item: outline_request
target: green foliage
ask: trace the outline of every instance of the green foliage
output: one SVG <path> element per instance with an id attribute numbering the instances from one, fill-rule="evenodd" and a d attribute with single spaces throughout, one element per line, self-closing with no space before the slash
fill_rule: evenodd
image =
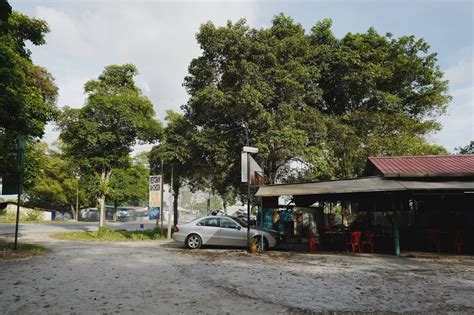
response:
<path id="1" fill-rule="evenodd" d="M 145 166 L 141 164 L 135 164 L 126 169 L 113 169 L 110 181 L 110 191 L 109 195 L 110 199 L 114 201 L 114 206 L 125 205 L 133 206 L 148 205 L 147 201 L 149 188 L 149 170 L 145 168 Z"/>
<path id="2" fill-rule="evenodd" d="M 149 156 L 151 170 L 153 174 L 161 174 L 161 167 L 162 161 L 164 166 L 163 170 L 165 183 L 170 183 L 173 174 L 174 210 L 175 225 L 177 223 L 178 218 L 177 203 L 180 188 L 187 182 L 194 182 L 198 186 L 199 177 L 199 170 L 203 164 L 201 149 L 199 145 L 200 135 L 197 129 L 181 114 L 168 110 L 166 118 L 167 124 L 164 133 L 163 139 L 158 146 L 153 147 Z"/>
<path id="3" fill-rule="evenodd" d="M 55 104 L 57 93 L 57 88 L 53 82 L 53 77 L 43 68 L 33 65 L 30 58 L 30 52 L 26 47 L 27 40 L 35 45 L 41 45 L 45 43 L 44 36 L 49 30 L 45 21 L 31 18 L 16 12 L 12 12 L 6 8 L 5 14 L 0 21 L 0 134 L 6 134 L 10 137 L 14 137 L 19 134 L 32 137 L 41 137 L 44 132 L 44 128 L 47 122 L 55 118 L 57 111 Z"/>
<path id="4" fill-rule="evenodd" d="M 143 95 L 133 82 L 133 77 L 138 73 L 134 65 L 107 66 L 97 80 L 91 80 L 84 85 L 87 96 L 86 104 L 80 109 L 65 109 L 59 123 L 61 131 L 60 137 L 65 144 L 65 154 L 83 168 L 91 170 L 97 173 L 109 172 L 114 168 L 127 167 L 129 154 L 137 140 L 155 142 L 161 134 L 161 124 L 153 118 L 155 114 L 151 101 Z"/>
<path id="5" fill-rule="evenodd" d="M 240 186 L 240 150 L 246 143 L 246 129 L 250 145 L 260 148 L 255 160 L 264 167 L 269 182 L 351 177 L 362 174 L 366 157 L 384 155 L 418 155 L 446 153 L 444 148 L 428 144 L 425 139 L 426 135 L 439 129 L 436 118 L 443 113 L 450 98 L 447 94 L 447 84 L 437 64 L 436 54 L 429 52 L 429 45 L 423 40 L 408 35 L 393 39 L 392 34 L 380 35 L 371 27 L 365 34 L 348 34 L 338 40 L 331 31 L 332 22 L 328 19 L 318 22 L 307 35 L 301 25 L 281 13 L 274 18 L 269 28 L 253 29 L 247 26 L 244 19 L 219 28 L 210 22 L 202 25 L 196 37 L 203 55 L 192 60 L 184 85 L 191 97 L 184 107 L 186 117 L 199 129 L 202 158 L 209 172 L 206 177 L 221 196 Z"/>
<path id="6" fill-rule="evenodd" d="M 151 230 L 137 230 L 133 231 L 119 230 L 114 230 L 104 227 L 100 227 L 98 231 L 94 232 L 89 231 L 73 232 L 66 232 L 53 234 L 52 237 L 57 239 L 68 240 L 93 241 L 132 241 L 153 240 L 157 240 L 162 238 L 160 229 L 156 228 Z M 167 230 L 165 228 L 162 235 L 166 235 Z"/>
<path id="7" fill-rule="evenodd" d="M 56 117 L 58 112 L 56 105 L 58 90 L 50 73 L 45 69 L 33 64 L 30 57 L 31 53 L 26 47 L 28 41 L 34 45 L 41 45 L 45 43 L 44 36 L 49 30 L 45 21 L 31 18 L 17 12 L 13 12 L 10 5 L 4 0 L 0 0 L 0 7 L 1 14 L 0 19 L 0 177 L 7 178 L 12 181 L 17 181 L 18 176 L 16 164 L 16 140 L 19 135 L 26 137 L 29 148 L 34 146 L 35 139 L 43 136 L 45 125 Z M 30 161 L 27 148 L 25 179 L 25 185 L 29 186 L 35 177 L 34 168 L 29 167 L 37 161 Z"/>
<path id="8" fill-rule="evenodd" d="M 468 145 L 464 146 L 457 147 L 455 150 L 458 154 L 474 154 L 474 141 L 471 141 Z"/>
<path id="9" fill-rule="evenodd" d="M 35 144 L 34 148 L 26 153 L 32 156 L 26 161 L 37 161 L 34 164 L 36 175 L 31 185 L 26 186 L 25 192 L 27 196 L 27 205 L 49 209 L 70 211 L 75 217 L 75 212 L 78 184 L 79 186 L 79 201 L 80 205 L 85 206 L 89 205 L 86 192 L 80 183 L 80 179 L 76 178 L 75 167 L 69 162 L 63 159 L 59 153 L 52 149 L 48 149 L 47 144 L 40 142 Z M 27 169 L 32 166 L 27 165 Z"/>

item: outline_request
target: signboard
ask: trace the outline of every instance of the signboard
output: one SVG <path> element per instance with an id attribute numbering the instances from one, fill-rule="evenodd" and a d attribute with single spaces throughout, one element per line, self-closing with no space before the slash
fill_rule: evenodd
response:
<path id="1" fill-rule="evenodd" d="M 259 166 L 259 164 L 248 154 L 244 152 L 242 152 L 241 157 L 241 178 L 242 178 L 241 182 L 245 183 L 248 182 L 247 175 L 247 156 L 250 160 L 250 184 L 253 185 L 264 185 L 265 180 L 263 168 Z"/>
<path id="2" fill-rule="evenodd" d="M 151 220 L 155 220 L 159 219 L 160 214 L 161 200 L 162 178 L 159 174 L 158 176 L 150 176 L 149 181 L 149 219 Z"/>

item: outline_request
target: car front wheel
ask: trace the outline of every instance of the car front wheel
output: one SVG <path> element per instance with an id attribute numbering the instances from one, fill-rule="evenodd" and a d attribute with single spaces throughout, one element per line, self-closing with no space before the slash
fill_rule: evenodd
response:
<path id="1" fill-rule="evenodd" d="M 202 241 L 199 235 L 195 234 L 190 234 L 186 240 L 186 246 L 191 249 L 197 249 L 201 247 L 202 243 Z"/>

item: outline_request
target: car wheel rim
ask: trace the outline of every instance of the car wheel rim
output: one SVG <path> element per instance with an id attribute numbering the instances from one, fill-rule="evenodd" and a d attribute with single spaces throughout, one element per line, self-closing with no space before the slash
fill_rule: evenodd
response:
<path id="1" fill-rule="evenodd" d="M 199 245 L 199 240 L 197 236 L 191 236 L 188 240 L 188 244 L 190 248 L 197 248 Z"/>

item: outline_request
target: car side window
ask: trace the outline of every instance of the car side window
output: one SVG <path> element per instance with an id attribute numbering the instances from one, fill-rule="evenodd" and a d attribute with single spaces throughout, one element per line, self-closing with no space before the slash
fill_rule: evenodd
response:
<path id="1" fill-rule="evenodd" d="M 204 226 L 219 227 L 219 218 L 207 218 L 202 220 L 197 223 L 198 226 Z"/>
<path id="2" fill-rule="evenodd" d="M 231 220 L 222 218 L 221 221 L 221 225 L 219 225 L 223 228 L 230 228 L 237 229 L 238 227 L 236 223 Z"/>

